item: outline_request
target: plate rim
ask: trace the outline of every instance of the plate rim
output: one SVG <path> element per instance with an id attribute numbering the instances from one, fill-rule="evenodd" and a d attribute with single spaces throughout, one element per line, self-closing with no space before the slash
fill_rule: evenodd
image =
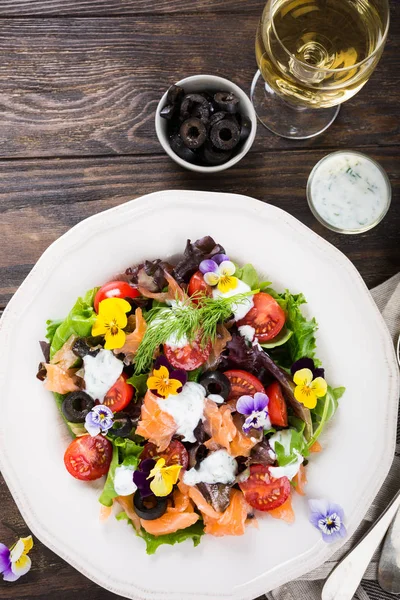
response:
<path id="1" fill-rule="evenodd" d="M 387 415 L 393 417 L 394 424 L 390 429 L 381 457 L 381 468 L 374 487 L 366 497 L 362 507 L 357 509 L 357 514 L 348 528 L 350 536 L 360 523 L 384 481 L 392 463 L 396 441 L 396 428 L 398 404 L 399 376 L 394 348 L 389 332 L 381 314 L 359 272 L 353 264 L 341 251 L 289 213 L 277 206 L 240 194 L 233 193 L 167 189 L 147 194 L 87 217 L 75 225 L 58 238 L 45 250 L 8 303 L 0 320 L 0 346 L 3 338 L 12 326 L 16 316 L 14 309 L 25 290 L 32 282 L 38 292 L 47 281 L 41 278 L 41 269 L 48 261 L 53 262 L 52 269 L 48 269 L 49 277 L 56 264 L 57 253 L 66 244 L 81 241 L 81 231 L 95 227 L 103 221 L 102 232 L 109 224 L 108 216 L 112 213 L 116 215 L 140 211 L 141 206 L 148 210 L 151 203 L 161 198 L 164 205 L 169 201 L 173 203 L 178 201 L 174 194 L 185 195 L 185 202 L 200 203 L 202 197 L 234 197 L 237 203 L 241 205 L 239 209 L 251 207 L 256 211 L 278 215 L 287 224 L 318 245 L 336 259 L 354 277 L 354 282 L 369 302 L 381 331 L 382 347 L 387 365 L 390 384 L 387 404 Z M 156 592 L 137 587 L 126 595 L 127 590 L 122 590 L 122 582 L 111 581 L 110 576 L 88 570 L 62 549 L 62 540 L 47 530 L 45 524 L 36 522 L 34 512 L 27 501 L 20 498 L 21 487 L 17 476 L 6 459 L 6 449 L 2 449 L 2 426 L 0 422 L 0 469 L 20 512 L 28 526 L 37 538 L 59 556 L 84 575 L 99 585 L 117 594 L 136 600 L 162 599 L 185 600 L 189 597 L 209 599 L 213 597 L 241 600 L 250 600 L 256 596 L 265 593 L 318 567 L 348 541 L 349 537 L 330 547 L 321 541 L 301 556 L 292 559 L 249 581 L 234 588 L 233 593 L 221 594 L 192 594 L 177 592 Z M 0 390 L 7 369 L 5 361 L 0 367 Z"/>

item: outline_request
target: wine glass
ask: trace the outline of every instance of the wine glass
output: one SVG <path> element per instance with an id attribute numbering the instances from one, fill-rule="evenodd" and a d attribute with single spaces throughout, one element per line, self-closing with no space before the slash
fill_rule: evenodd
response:
<path id="1" fill-rule="evenodd" d="M 266 127 L 279 136 L 294 139 L 310 138 L 323 132 L 330 126 L 339 112 L 340 104 L 352 97 L 365 85 L 381 57 L 386 39 L 389 25 L 389 9 L 388 0 L 268 0 L 258 27 L 256 39 L 256 56 L 259 69 L 254 77 L 251 89 L 251 98 L 259 119 Z"/>

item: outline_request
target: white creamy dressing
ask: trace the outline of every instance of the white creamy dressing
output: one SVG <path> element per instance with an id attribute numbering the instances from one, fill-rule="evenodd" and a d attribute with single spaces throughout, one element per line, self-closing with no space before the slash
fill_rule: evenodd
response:
<path id="1" fill-rule="evenodd" d="M 133 477 L 134 467 L 121 465 L 115 468 L 114 488 L 115 492 L 120 496 L 127 496 L 134 493 L 136 491 L 137 487 L 133 481 Z"/>
<path id="2" fill-rule="evenodd" d="M 200 420 L 204 419 L 203 412 L 204 414 L 205 389 L 200 384 L 193 382 L 187 382 L 180 393 L 176 395 L 170 395 L 166 398 L 157 401 L 161 410 L 166 412 L 172 416 L 177 426 L 177 434 L 183 436 L 183 441 L 194 443 L 196 439 L 193 432 Z"/>
<path id="3" fill-rule="evenodd" d="M 84 367 L 84 372 L 85 390 L 94 400 L 98 400 L 102 403 L 105 395 L 118 379 L 123 370 L 123 362 L 116 358 L 112 351 L 103 349 L 94 357 L 87 354 L 83 359 Z"/>
<path id="4" fill-rule="evenodd" d="M 217 404 L 222 404 L 224 403 L 224 399 L 221 395 L 217 394 L 210 394 L 209 393 L 208 398 Z"/>
<path id="5" fill-rule="evenodd" d="M 285 466 L 279 467 L 269 467 L 271 475 L 275 478 L 279 478 L 285 476 L 290 480 L 292 480 L 298 472 L 304 460 L 303 456 L 298 451 L 294 449 L 293 452 L 296 456 L 296 461 Z M 290 430 L 283 430 L 275 433 L 268 440 L 269 444 L 273 451 L 275 451 L 275 444 L 277 443 L 281 444 L 284 449 L 285 455 L 290 455 L 291 451 L 291 443 L 292 435 Z"/>
<path id="6" fill-rule="evenodd" d="M 377 222 L 387 208 L 389 197 L 389 192 L 386 180 L 380 169 L 367 157 L 349 152 L 348 153 L 332 154 L 322 161 L 313 174 L 311 185 L 311 196 L 315 209 L 326 222 L 339 229 L 346 230 L 361 230 Z"/>
<path id="7" fill-rule="evenodd" d="M 245 338 L 245 340 L 251 343 L 255 340 L 255 328 L 249 325 L 243 325 L 238 328 L 238 330 L 240 335 Z"/>
<path id="8" fill-rule="evenodd" d="M 183 479 L 184 483 L 188 485 L 193 486 L 200 482 L 212 484 L 217 483 L 229 484 L 234 482 L 237 471 L 237 461 L 229 455 L 227 451 L 222 449 L 209 454 L 200 464 L 198 469 L 193 468 L 189 470 L 184 474 Z"/>
<path id="9" fill-rule="evenodd" d="M 234 315 L 235 321 L 238 321 L 244 318 L 254 305 L 253 300 L 253 296 L 249 295 L 251 296 L 246 297 L 240 302 L 232 305 L 232 312 Z M 251 291 L 251 288 L 247 284 L 242 281 L 238 279 L 238 285 L 234 289 L 224 293 L 220 292 L 217 287 L 213 289 L 213 298 L 217 298 L 222 297 L 226 298 L 230 297 L 247 292 Z"/>
<path id="10" fill-rule="evenodd" d="M 167 339 L 165 343 L 173 350 L 182 348 L 190 343 L 186 335 L 182 335 L 178 337 L 176 331 Z M 173 317 L 175 307 L 176 308 L 186 308 L 186 305 L 181 302 L 174 300 L 167 300 L 166 303 L 172 308 L 168 309 L 163 309 L 171 314 L 171 320 Z M 151 323 L 150 327 L 157 326 L 157 324 L 161 322 L 161 319 L 156 318 Z M 164 312 L 163 310 L 159 312 Z"/>

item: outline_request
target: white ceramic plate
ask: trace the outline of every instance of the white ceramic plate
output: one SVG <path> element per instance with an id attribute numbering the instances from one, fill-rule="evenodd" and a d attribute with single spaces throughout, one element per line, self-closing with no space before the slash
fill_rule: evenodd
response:
<path id="1" fill-rule="evenodd" d="M 367 289 L 356 269 L 339 251 L 282 210 L 244 196 L 201 192 L 169 191 L 148 195 L 85 220 L 55 242 L 44 254 L 10 302 L 0 324 L 0 467 L 21 513 L 35 536 L 78 570 L 107 589 L 132 599 L 157 600 L 251 599 L 320 565 L 339 547 L 326 546 L 308 520 L 306 500 L 298 496 L 294 501 L 297 522 L 291 526 L 268 517 L 259 519 L 259 530 L 250 527 L 243 537 L 219 538 L 205 536 L 197 549 L 189 542 L 172 547 L 162 546 L 155 556 L 146 556 L 144 545 L 127 524 L 111 519 L 105 524 L 98 523 L 100 483 L 86 484 L 72 479 L 63 466 L 63 453 L 70 439 L 50 395 L 35 377 L 40 355 L 38 340 L 43 339 L 46 319 L 63 317 L 80 294 L 145 258 L 168 257 L 182 251 L 187 238 L 195 239 L 208 233 L 225 246 L 231 257 L 241 262 L 251 262 L 280 289 L 289 288 L 294 292 L 304 292 L 309 301 L 308 312 L 319 320 L 319 352 L 331 383 L 348 387 L 337 415 L 322 438 L 323 452 L 310 460 L 308 496 L 328 498 L 344 506 L 349 534 L 357 527 L 387 474 L 394 451 L 398 395 L 398 375 L 393 348 L 387 329 Z"/>

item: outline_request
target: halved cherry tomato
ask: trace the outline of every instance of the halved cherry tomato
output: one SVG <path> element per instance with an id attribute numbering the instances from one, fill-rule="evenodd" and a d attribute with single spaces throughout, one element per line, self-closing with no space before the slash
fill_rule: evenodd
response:
<path id="1" fill-rule="evenodd" d="M 166 344 L 164 346 L 164 352 L 169 362 L 177 369 L 183 369 L 187 371 L 195 370 L 207 361 L 212 348 L 211 341 L 202 349 L 200 339 L 198 339 L 183 347 L 174 349 Z"/>
<path id="2" fill-rule="evenodd" d="M 125 373 L 122 373 L 115 383 L 106 394 L 104 398 L 103 404 L 109 407 L 113 412 L 117 412 L 121 411 L 128 406 L 131 401 L 133 396 L 134 390 L 133 386 L 127 383 L 126 381 L 128 377 Z"/>
<path id="3" fill-rule="evenodd" d="M 266 392 L 269 398 L 268 410 L 271 423 L 274 426 L 286 427 L 288 423 L 287 407 L 282 392 L 280 384 L 276 381 L 267 387 Z"/>
<path id="4" fill-rule="evenodd" d="M 135 298 L 141 295 L 138 290 L 134 288 L 126 282 L 122 281 L 110 281 L 99 289 L 95 296 L 94 303 L 94 308 L 97 314 L 98 312 L 99 304 L 102 300 L 113 297 L 120 298 Z"/>
<path id="5" fill-rule="evenodd" d="M 189 459 L 188 452 L 182 443 L 177 440 L 172 440 L 168 447 L 162 452 L 158 452 L 156 446 L 149 442 L 145 444 L 141 457 L 141 461 L 151 458 L 164 458 L 167 466 L 180 464 L 184 470 L 188 467 Z"/>
<path id="6" fill-rule="evenodd" d="M 249 395 L 253 396 L 257 392 L 265 393 L 264 385 L 254 376 L 246 371 L 238 370 L 230 370 L 223 373 L 229 380 L 231 384 L 231 391 L 228 400 L 235 400 L 244 395 Z"/>
<path id="7" fill-rule="evenodd" d="M 238 326 L 249 325 L 255 329 L 255 335 L 261 344 L 276 337 L 283 327 L 285 322 L 285 313 L 273 297 L 266 293 L 263 292 L 256 294 L 253 298 L 254 305 L 242 320 L 238 322 Z"/>
<path id="8" fill-rule="evenodd" d="M 66 450 L 64 457 L 64 462 L 67 469 L 70 474 L 77 479 L 86 481 L 99 479 L 108 472 L 112 457 L 112 445 L 104 436 L 100 435 L 93 437 L 89 435 L 84 435 L 73 440 Z"/>
<path id="9" fill-rule="evenodd" d="M 254 508 L 261 511 L 267 511 L 280 507 L 287 499 L 291 492 L 291 485 L 288 477 L 282 477 L 278 479 L 271 477 L 268 467 L 258 464 L 250 466 L 250 477 L 245 481 L 238 484 L 244 494 L 246 501 Z"/>
<path id="10" fill-rule="evenodd" d="M 199 296 L 202 294 L 211 298 L 212 294 L 212 288 L 204 280 L 204 275 L 198 270 L 191 278 L 189 282 L 188 291 L 189 296 L 193 296 L 195 293 Z M 196 297 L 192 300 L 196 303 L 199 301 Z"/>

